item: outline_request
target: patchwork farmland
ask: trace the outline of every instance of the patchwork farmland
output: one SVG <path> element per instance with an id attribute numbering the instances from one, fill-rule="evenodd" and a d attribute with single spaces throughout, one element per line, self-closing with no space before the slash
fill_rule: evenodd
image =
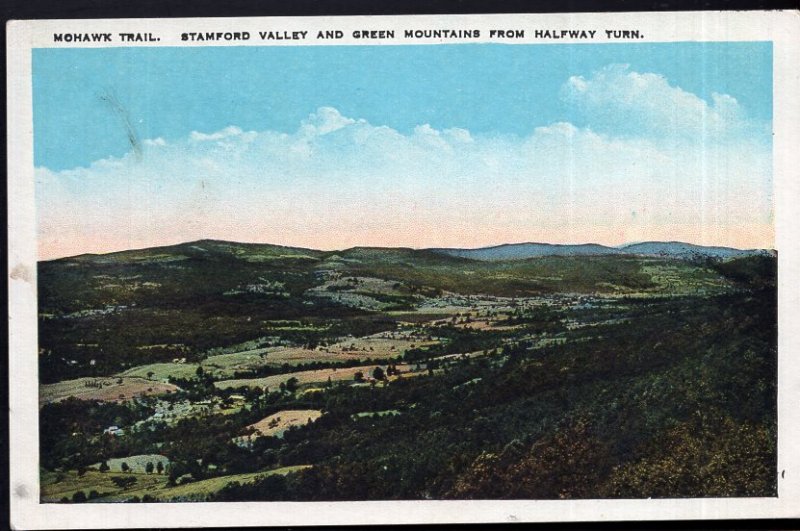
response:
<path id="1" fill-rule="evenodd" d="M 776 289 L 774 253 L 705 250 L 643 253 L 524 255 L 525 246 L 507 252 L 360 248 L 331 252 L 207 240 L 163 248 L 69 258 L 39 263 L 41 501 L 48 503 L 147 501 L 329 500 L 775 496 Z"/>

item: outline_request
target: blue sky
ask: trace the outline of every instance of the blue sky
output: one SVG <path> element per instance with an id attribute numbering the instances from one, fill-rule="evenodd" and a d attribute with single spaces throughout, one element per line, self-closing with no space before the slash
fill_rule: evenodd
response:
<path id="1" fill-rule="evenodd" d="M 754 119 L 771 120 L 772 105 L 771 74 L 772 62 L 771 43 L 673 43 L 663 44 L 489 45 L 485 44 L 422 46 L 139 48 L 88 49 L 36 49 L 33 58 L 35 164 L 55 170 L 84 166 L 103 157 L 122 155 L 131 149 L 118 115 L 98 97 L 110 90 L 125 108 L 139 138 L 177 139 L 192 131 L 216 131 L 232 124 L 246 130 L 293 131 L 304 117 L 319 107 L 332 106 L 347 116 L 356 116 L 406 133 L 424 122 L 435 128 L 461 127 L 475 133 L 527 134 L 536 126 L 560 120 L 587 126 L 586 120 L 557 97 L 563 81 L 574 74 L 586 75 L 610 63 L 628 63 L 632 71 L 662 73 L 672 84 L 709 101 L 713 92 L 732 95 Z"/>
<path id="2" fill-rule="evenodd" d="M 772 163 L 772 48 L 770 43 L 671 43 L 667 44 L 366 46 L 59 49 L 33 51 L 34 133 L 40 257 L 45 258 L 152 246 L 208 238 L 336 249 L 359 245 L 427 247 L 474 247 L 524 241 L 619 244 L 647 240 L 673 240 L 744 248 L 773 246 Z"/>

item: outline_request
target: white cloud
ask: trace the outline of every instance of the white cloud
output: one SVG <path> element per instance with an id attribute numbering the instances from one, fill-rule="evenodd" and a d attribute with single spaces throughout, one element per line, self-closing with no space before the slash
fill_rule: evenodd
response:
<path id="1" fill-rule="evenodd" d="M 219 131 L 210 134 L 206 134 L 195 131 L 190 132 L 189 141 L 199 142 L 212 141 L 225 139 L 227 138 L 240 136 L 244 133 L 239 127 L 233 126 L 229 126 Z"/>
<path id="2" fill-rule="evenodd" d="M 146 146 L 165 146 L 166 142 L 163 138 L 159 137 L 158 138 L 152 139 L 145 139 L 143 143 Z"/>
<path id="3" fill-rule="evenodd" d="M 342 116 L 336 108 L 328 107 L 321 107 L 316 112 L 311 114 L 301 125 L 301 131 L 308 136 L 324 135 L 343 128 L 357 122 L 355 120 Z"/>
<path id="4" fill-rule="evenodd" d="M 714 93 L 710 103 L 694 94 L 672 85 L 664 76 L 653 73 L 640 73 L 630 70 L 629 65 L 613 64 L 593 73 L 590 77 L 574 76 L 568 79 L 561 91 L 563 99 L 582 112 L 594 129 L 631 136 L 655 135 L 674 139 L 712 140 L 755 135 L 763 136 L 769 131 L 764 124 L 756 124 L 746 119 L 744 111 L 733 96 Z"/>
<path id="5" fill-rule="evenodd" d="M 37 168 L 37 195 L 42 256 L 51 256 L 143 246 L 210 237 L 335 248 L 361 244 L 426 246 L 445 245 L 476 245 L 536 239 L 613 242 L 645 238 L 659 227 L 683 227 L 700 232 L 699 243 L 735 244 L 736 230 L 771 223 L 771 159 L 768 145 L 728 134 L 725 142 L 699 144 L 664 140 L 671 133 L 701 127 L 723 133 L 746 123 L 740 106 L 730 96 L 716 95 L 710 105 L 694 95 L 670 86 L 664 78 L 613 66 L 589 78 L 572 77 L 565 86 L 566 96 L 589 115 L 591 129 L 560 122 L 533 128 L 529 136 L 505 137 L 476 135 L 464 129 L 438 129 L 423 123 L 407 134 L 323 107 L 311 114 L 290 134 L 274 131 L 246 132 L 235 126 L 208 133 L 193 131 L 184 139 L 146 141 L 142 159 L 129 156 L 99 160 L 88 167 L 58 172 Z M 613 119 L 604 113 L 644 125 L 648 134 L 612 136 L 602 130 Z"/>

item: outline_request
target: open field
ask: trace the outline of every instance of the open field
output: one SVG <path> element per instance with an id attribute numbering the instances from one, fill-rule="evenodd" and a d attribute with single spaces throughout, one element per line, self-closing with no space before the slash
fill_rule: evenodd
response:
<path id="1" fill-rule="evenodd" d="M 82 378 L 64 381 L 52 384 L 40 385 L 40 404 L 60 401 L 72 397 L 83 400 L 93 400 L 117 402 L 121 402 L 142 396 L 159 395 L 177 391 L 179 387 L 167 383 L 150 381 L 142 378 L 126 377 L 109 377 L 105 378 Z"/>
<path id="2" fill-rule="evenodd" d="M 379 365 L 361 365 L 352 367 L 323 369 L 307 371 L 301 371 L 258 378 L 223 380 L 213 383 L 217 388 L 222 389 L 244 387 L 258 387 L 264 389 L 276 390 L 281 383 L 285 383 L 292 378 L 297 378 L 297 385 L 322 384 L 329 382 L 341 382 L 354 381 L 356 373 L 361 372 L 366 380 Z M 397 370 L 401 373 L 403 377 L 416 375 L 413 364 L 401 364 L 396 365 Z M 390 379 L 397 377 L 392 375 Z"/>
<path id="3" fill-rule="evenodd" d="M 138 366 L 117 374 L 122 377 L 133 377 L 156 381 L 164 381 L 171 377 L 185 379 L 194 377 L 198 367 L 202 366 L 205 372 L 219 379 L 229 378 L 239 371 L 246 371 L 265 366 L 299 365 L 316 362 L 339 362 L 356 361 L 364 359 L 387 359 L 401 356 L 406 349 L 435 343 L 421 339 L 395 339 L 377 336 L 378 337 L 353 338 L 324 347 L 313 349 L 297 347 L 272 347 L 210 356 L 197 363 L 158 363 Z"/>
<path id="4" fill-rule="evenodd" d="M 134 484 L 137 490 L 157 489 L 163 487 L 167 481 L 167 476 L 163 474 L 112 473 L 108 472 L 102 473 L 95 470 L 87 470 L 83 476 L 79 476 L 75 471 L 61 472 L 44 472 L 41 477 L 41 498 L 43 502 L 57 502 L 65 497 L 71 500 L 76 492 L 81 491 L 88 498 L 92 490 L 96 491 L 100 496 L 107 496 L 121 493 L 124 489 L 115 484 L 112 478 L 117 477 L 128 477 L 136 480 Z"/>
<path id="5" fill-rule="evenodd" d="M 135 377 L 158 381 L 165 381 L 169 378 L 190 378 L 194 376 L 199 365 L 195 363 L 180 363 L 164 362 L 137 366 L 123 372 L 119 373 L 119 376 L 128 377 Z"/>
<path id="6" fill-rule="evenodd" d="M 130 472 L 140 474 L 147 474 L 147 464 L 151 463 L 155 469 L 160 461 L 165 470 L 169 463 L 169 459 L 164 456 L 156 454 L 145 454 L 143 455 L 136 455 L 123 458 L 113 458 L 105 461 L 109 468 L 108 473 L 118 473 L 123 472 L 122 465 L 124 462 L 128 467 Z M 101 463 L 96 463 L 87 468 L 99 470 Z"/>
<path id="7" fill-rule="evenodd" d="M 347 338 L 326 346 L 322 346 L 315 349 L 291 348 L 279 348 L 267 350 L 265 361 L 269 364 L 295 364 L 319 361 L 330 362 L 368 359 L 388 359 L 403 355 L 410 348 L 435 344 L 435 340 L 429 339 L 424 335 L 408 330 L 389 331 L 358 338 Z"/>
<path id="8" fill-rule="evenodd" d="M 275 375 L 261 378 L 226 380 L 215 382 L 215 387 L 222 389 L 243 387 L 241 386 L 267 388 L 271 390 L 275 390 L 279 387 L 281 383 L 285 383 L 291 378 L 296 378 L 298 385 L 328 382 L 329 377 L 332 382 L 347 381 L 353 381 L 356 373 L 360 372 L 366 375 L 371 374 L 377 365 L 369 365 L 344 368 L 325 369 L 306 371 Z"/>
<path id="9" fill-rule="evenodd" d="M 221 476 L 174 486 L 167 486 L 167 474 L 143 474 L 131 473 L 117 474 L 110 472 L 103 473 L 93 470 L 87 471 L 82 477 L 73 471 L 64 473 L 46 472 L 42 474 L 42 501 L 46 503 L 58 502 L 65 497 L 71 500 L 76 492 L 81 491 L 88 499 L 91 491 L 96 491 L 100 497 L 91 500 L 97 502 L 111 502 L 129 500 L 134 497 L 142 498 L 147 495 L 159 501 L 202 501 L 230 483 L 235 481 L 241 484 L 249 483 L 261 477 L 272 475 L 284 475 L 309 468 L 311 465 L 295 465 L 256 472 Z M 136 480 L 129 488 L 122 488 L 114 483 L 113 477 L 132 478 Z"/>
<path id="10" fill-rule="evenodd" d="M 275 469 L 249 473 L 237 474 L 216 477 L 174 486 L 157 486 L 131 490 L 113 495 L 99 501 L 107 501 L 111 502 L 127 500 L 135 496 L 142 497 L 149 495 L 159 501 L 165 502 L 174 501 L 206 501 L 209 496 L 214 494 L 233 481 L 242 484 L 247 484 L 265 476 L 276 475 L 284 475 L 306 469 L 311 465 L 296 465 Z"/>
<path id="11" fill-rule="evenodd" d="M 435 340 L 428 339 L 410 329 L 403 329 L 395 331 L 379 333 L 363 337 L 352 337 L 312 349 L 297 347 L 266 347 L 208 356 L 198 363 L 178 363 L 170 362 L 149 364 L 134 367 L 118 374 L 122 377 L 133 377 L 162 382 L 171 377 L 185 379 L 194 377 L 198 367 L 202 366 L 203 370 L 217 379 L 231 378 L 236 372 L 248 371 L 265 366 L 297 365 L 316 362 L 340 362 L 357 361 L 365 359 L 388 359 L 402 356 L 408 349 L 436 344 Z"/>
<path id="12" fill-rule="evenodd" d="M 641 268 L 644 274 L 649 275 L 652 281 L 657 287 L 655 291 L 680 295 L 702 293 L 715 293 L 721 291 L 730 284 L 706 268 L 698 268 L 682 262 L 677 262 L 666 264 L 662 261 L 652 260 Z"/>
<path id="13" fill-rule="evenodd" d="M 246 351 L 233 353 L 213 355 L 206 358 L 201 363 L 204 370 L 220 378 L 231 375 L 236 371 L 252 369 L 266 365 L 266 356 L 270 349 L 255 349 Z"/>
<path id="14" fill-rule="evenodd" d="M 309 421 L 313 422 L 321 416 L 322 412 L 318 410 L 282 410 L 246 427 L 255 431 L 249 438 L 256 438 L 260 436 L 272 436 L 279 437 L 290 427 L 306 425 Z"/>

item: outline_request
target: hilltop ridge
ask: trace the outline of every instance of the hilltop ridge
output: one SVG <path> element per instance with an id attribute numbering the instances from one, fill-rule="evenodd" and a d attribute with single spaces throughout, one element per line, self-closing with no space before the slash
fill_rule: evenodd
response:
<path id="1" fill-rule="evenodd" d="M 199 240 L 153 247 L 100 253 L 88 253 L 44 261 L 73 260 L 91 260 L 144 259 L 159 254 L 192 255 L 208 252 L 229 252 L 239 256 L 251 253 L 284 257 L 324 258 L 336 255 L 382 255 L 394 254 L 409 255 L 436 255 L 480 261 L 524 260 L 531 258 L 554 256 L 605 256 L 612 255 L 635 256 L 653 256 L 680 259 L 700 259 L 704 258 L 725 259 L 752 256 L 776 256 L 774 249 L 741 249 L 723 246 L 707 246 L 677 241 L 652 241 L 629 243 L 618 246 L 608 246 L 596 243 L 564 244 L 529 242 L 501 244 L 477 248 L 437 247 L 416 249 L 408 247 L 357 246 L 339 250 L 322 250 L 277 244 L 240 242 L 210 239 Z"/>

